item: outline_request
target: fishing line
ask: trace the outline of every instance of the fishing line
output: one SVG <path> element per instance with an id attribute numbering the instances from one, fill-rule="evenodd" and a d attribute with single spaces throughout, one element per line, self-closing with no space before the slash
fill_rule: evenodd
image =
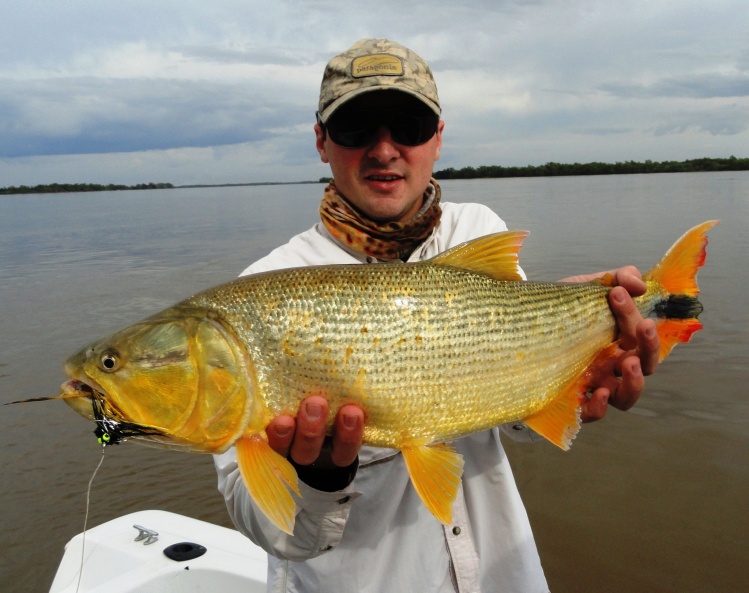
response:
<path id="1" fill-rule="evenodd" d="M 105 444 L 102 448 L 101 457 L 89 481 L 86 496 L 86 506 L 82 537 L 82 542 L 81 561 L 78 579 L 76 589 L 76 593 L 78 593 L 81 584 L 85 553 L 85 544 L 90 505 L 90 496 L 93 482 L 103 462 L 106 448 Z"/>

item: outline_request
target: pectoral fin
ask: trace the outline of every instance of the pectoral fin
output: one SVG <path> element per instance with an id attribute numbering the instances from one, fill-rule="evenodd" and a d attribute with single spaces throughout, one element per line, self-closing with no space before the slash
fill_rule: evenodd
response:
<path id="1" fill-rule="evenodd" d="M 427 508 L 444 524 L 449 524 L 452 519 L 452 507 L 459 488 L 464 463 L 461 455 L 452 448 L 443 444 L 419 446 L 406 446 L 401 448 L 408 472 L 415 489 Z"/>
<path id="2" fill-rule="evenodd" d="M 239 468 L 245 485 L 253 500 L 266 516 L 280 529 L 293 536 L 295 513 L 295 503 L 289 489 L 300 495 L 296 473 L 293 467 L 285 458 L 274 451 L 259 433 L 240 438 L 235 444 Z"/>

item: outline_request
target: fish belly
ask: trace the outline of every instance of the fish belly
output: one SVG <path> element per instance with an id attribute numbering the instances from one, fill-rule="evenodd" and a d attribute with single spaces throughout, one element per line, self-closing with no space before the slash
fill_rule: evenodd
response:
<path id="1" fill-rule="evenodd" d="M 606 301 L 607 290 L 601 286 L 499 281 L 482 274 L 448 266 L 383 264 L 371 266 L 321 266 L 245 277 L 192 298 L 192 305 L 211 308 L 233 329 L 247 350 L 255 379 L 255 397 L 261 396 L 271 417 L 280 413 L 295 414 L 301 399 L 314 392 L 327 396 L 333 410 L 345 403 L 358 403 L 366 411 L 365 443 L 375 446 L 395 447 L 448 440 L 507 422 L 520 420 L 544 408 L 568 383 L 580 375 L 598 352 L 614 339 L 615 323 Z"/>

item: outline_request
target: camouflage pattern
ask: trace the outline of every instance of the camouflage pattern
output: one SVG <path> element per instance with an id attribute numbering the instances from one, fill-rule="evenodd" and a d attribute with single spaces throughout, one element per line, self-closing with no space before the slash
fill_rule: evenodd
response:
<path id="1" fill-rule="evenodd" d="M 331 59 L 327 65 L 323 77 L 318 108 L 322 121 L 326 122 L 330 115 L 343 104 L 353 98 L 367 92 L 392 89 L 407 93 L 419 99 L 439 116 L 441 112 L 436 85 L 430 67 L 420 56 L 404 46 L 386 39 L 364 39 L 357 42 L 349 49 Z"/>

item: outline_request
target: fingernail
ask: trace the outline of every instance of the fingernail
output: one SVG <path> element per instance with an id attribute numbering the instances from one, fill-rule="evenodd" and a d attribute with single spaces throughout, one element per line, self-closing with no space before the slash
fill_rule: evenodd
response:
<path id="1" fill-rule="evenodd" d="M 275 428 L 275 432 L 278 437 L 283 438 L 287 436 L 291 433 L 291 428 L 293 427 L 289 426 L 282 425 L 280 426 L 276 426 Z"/>
<path id="2" fill-rule="evenodd" d="M 350 414 L 343 414 L 342 419 L 344 427 L 350 430 L 352 430 L 356 428 L 358 424 L 358 416 Z"/>
<path id="3" fill-rule="evenodd" d="M 322 407 L 320 404 L 310 403 L 305 403 L 305 410 L 307 417 L 311 420 L 316 420 L 322 417 Z"/>
<path id="4" fill-rule="evenodd" d="M 655 327 L 648 327 L 646 330 L 646 337 L 650 339 L 654 338 L 657 332 L 656 331 Z"/>
<path id="5" fill-rule="evenodd" d="M 614 290 L 616 291 L 612 291 L 611 295 L 614 301 L 618 304 L 623 304 L 625 301 L 625 299 L 623 291 L 622 291 Z"/>

